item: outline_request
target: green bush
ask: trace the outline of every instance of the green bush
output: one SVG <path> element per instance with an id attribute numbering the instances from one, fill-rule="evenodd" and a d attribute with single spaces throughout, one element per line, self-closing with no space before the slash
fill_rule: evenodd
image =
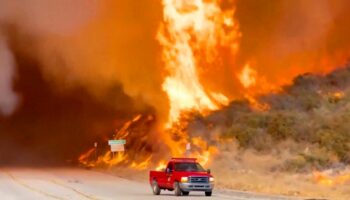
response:
<path id="1" fill-rule="evenodd" d="M 349 136 L 340 132 L 336 132 L 335 130 L 327 129 L 320 129 L 315 135 L 315 141 L 322 147 L 326 148 L 327 150 L 335 153 L 341 161 L 343 161 L 347 160 L 348 154 L 350 150 L 350 145 Z"/>
<path id="2" fill-rule="evenodd" d="M 272 138 L 278 141 L 284 140 L 288 138 L 289 137 L 293 138 L 296 133 L 295 132 L 294 126 L 296 121 L 294 117 L 292 116 L 284 115 L 280 113 L 276 113 L 278 114 L 272 114 L 269 119 L 268 121 L 267 128 L 267 133 L 272 136 Z"/>
<path id="3" fill-rule="evenodd" d="M 308 74 L 300 76 L 294 80 L 293 84 L 288 86 L 283 87 L 282 91 L 278 93 L 267 94 L 257 98 L 257 100 L 269 105 L 271 109 L 264 111 L 258 111 L 249 106 L 249 101 L 242 100 L 233 102 L 228 106 L 223 109 L 202 118 L 203 124 L 211 124 L 210 129 L 216 130 L 220 130 L 222 138 L 235 138 L 242 149 L 251 148 L 260 151 L 268 151 L 274 149 L 281 142 L 292 139 L 294 142 L 305 145 L 316 146 L 323 150 L 312 154 L 301 154 L 292 159 L 286 161 L 285 169 L 292 170 L 309 169 L 313 167 L 320 168 L 328 165 L 336 160 L 341 162 L 350 164 L 350 65 L 348 68 L 342 69 L 325 76 Z M 335 92 L 342 92 L 343 96 L 334 96 Z M 209 129 L 202 132 L 211 132 Z"/>
<path id="4" fill-rule="evenodd" d="M 305 172 L 313 170 L 321 170 L 331 165 L 331 161 L 330 160 L 327 156 L 326 154 L 321 155 L 315 154 L 299 154 L 299 155 L 294 157 L 294 158 L 286 160 L 283 165 L 281 169 L 292 172 Z"/>

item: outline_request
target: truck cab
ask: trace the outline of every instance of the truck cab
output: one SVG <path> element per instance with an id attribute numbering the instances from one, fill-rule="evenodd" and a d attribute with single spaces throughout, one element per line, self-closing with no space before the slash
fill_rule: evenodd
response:
<path id="1" fill-rule="evenodd" d="M 199 164 L 195 158 L 172 158 L 168 163 L 166 168 L 162 171 L 150 171 L 150 178 L 149 180 L 152 188 L 153 194 L 158 195 L 160 194 L 161 190 L 167 190 L 174 191 L 176 196 L 187 195 L 192 191 L 204 191 L 206 196 L 211 196 L 214 186 L 214 177 L 211 175 L 210 170 L 206 170 Z"/>

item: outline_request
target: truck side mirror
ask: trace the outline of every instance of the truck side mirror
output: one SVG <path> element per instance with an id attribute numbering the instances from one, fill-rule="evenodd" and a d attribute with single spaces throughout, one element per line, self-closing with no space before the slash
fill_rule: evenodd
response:
<path id="1" fill-rule="evenodd" d="M 211 174 L 211 170 L 209 169 L 207 169 L 207 173 L 210 174 Z"/>
<path id="2" fill-rule="evenodd" d="M 166 173 L 170 173 L 172 171 L 168 168 L 166 168 Z"/>

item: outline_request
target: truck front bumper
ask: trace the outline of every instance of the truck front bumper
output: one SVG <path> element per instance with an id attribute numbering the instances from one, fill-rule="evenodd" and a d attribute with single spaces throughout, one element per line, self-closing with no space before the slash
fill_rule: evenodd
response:
<path id="1" fill-rule="evenodd" d="M 209 192 L 213 190 L 214 186 L 214 184 L 208 183 L 180 183 L 180 187 L 182 191 L 186 192 L 193 191 L 205 191 Z"/>

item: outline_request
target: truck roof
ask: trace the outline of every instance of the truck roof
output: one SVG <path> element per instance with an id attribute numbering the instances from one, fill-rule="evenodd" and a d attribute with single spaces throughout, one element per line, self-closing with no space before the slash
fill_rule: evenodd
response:
<path id="1" fill-rule="evenodd" d="M 195 158 L 173 158 L 169 161 L 176 162 L 189 162 L 194 163 L 198 160 Z"/>

